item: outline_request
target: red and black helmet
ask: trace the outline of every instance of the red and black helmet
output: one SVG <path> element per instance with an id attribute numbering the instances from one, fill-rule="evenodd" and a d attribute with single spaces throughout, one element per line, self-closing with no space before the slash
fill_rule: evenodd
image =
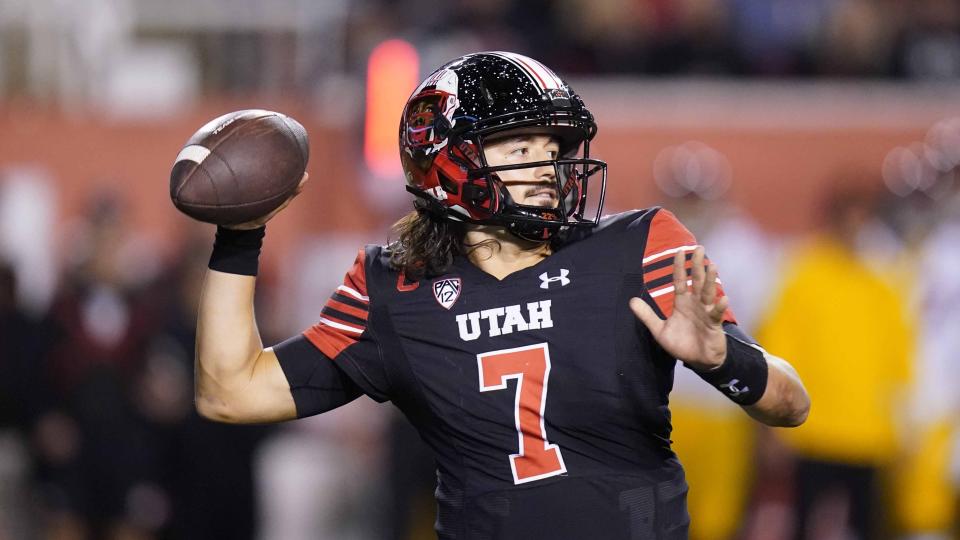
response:
<path id="1" fill-rule="evenodd" d="M 422 82 L 407 101 L 400 124 L 400 153 L 408 190 L 417 196 L 417 205 L 447 219 L 472 223 L 502 225 L 522 239 L 545 241 L 564 226 L 595 226 L 599 220 L 606 184 L 606 162 L 589 158 L 589 145 L 598 130 L 593 116 L 567 84 L 540 62 L 518 54 L 505 52 L 483 52 L 464 56 L 447 63 Z M 552 161 L 493 167 L 487 165 L 483 150 L 484 141 L 507 131 L 514 133 L 526 132 L 556 136 L 560 143 L 559 157 Z M 515 204 L 496 172 L 508 169 L 541 167 L 545 165 L 554 166 L 559 205 L 556 209 Z M 599 189 L 591 189 L 600 197 L 588 208 L 588 182 L 599 172 Z"/>

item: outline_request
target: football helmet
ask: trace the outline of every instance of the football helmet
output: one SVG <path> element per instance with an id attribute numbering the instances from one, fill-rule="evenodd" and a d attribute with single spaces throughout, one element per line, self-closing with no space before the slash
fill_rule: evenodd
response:
<path id="1" fill-rule="evenodd" d="M 464 56 L 447 63 L 424 80 L 407 101 L 400 123 L 400 153 L 408 191 L 417 196 L 415 204 L 447 219 L 472 223 L 504 226 L 518 237 L 532 241 L 546 241 L 564 227 L 594 226 L 598 223 L 606 187 L 606 162 L 590 158 L 589 146 L 598 129 L 593 117 L 578 95 L 550 69 L 537 61 L 519 54 L 504 52 L 483 52 Z M 489 166 L 484 156 L 484 141 L 502 135 L 527 133 L 553 135 L 560 143 L 560 152 L 556 159 L 518 165 Z M 554 166 L 558 206 L 554 208 L 517 204 L 497 175 L 500 170 Z M 587 207 L 588 182 L 600 181 L 597 200 Z"/>

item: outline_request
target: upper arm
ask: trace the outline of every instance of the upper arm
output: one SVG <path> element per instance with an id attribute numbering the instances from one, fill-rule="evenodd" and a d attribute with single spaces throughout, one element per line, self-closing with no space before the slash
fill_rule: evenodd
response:
<path id="1" fill-rule="evenodd" d="M 229 384 L 219 383 L 210 378 L 205 378 L 206 384 L 219 384 L 221 388 L 209 389 L 198 388 L 196 406 L 199 413 L 206 418 L 217 421 L 231 423 L 258 423 L 277 422 L 297 418 L 296 407 L 286 378 L 277 356 L 272 347 L 261 351 L 256 360 L 247 380 L 229 381 Z"/>

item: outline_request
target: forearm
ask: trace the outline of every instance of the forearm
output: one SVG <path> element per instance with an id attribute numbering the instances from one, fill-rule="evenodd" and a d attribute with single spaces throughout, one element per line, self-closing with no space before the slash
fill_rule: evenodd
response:
<path id="1" fill-rule="evenodd" d="M 196 346 L 196 373 L 199 392 L 208 388 L 211 384 L 224 385 L 237 380 L 249 379 L 256 360 L 263 348 L 255 320 L 253 303 L 255 283 L 255 277 L 207 270 L 202 290 L 198 318 Z"/>
<path id="2" fill-rule="evenodd" d="M 202 289 L 198 317 L 195 363 L 196 385 L 196 406 L 203 416 L 218 420 L 233 421 L 232 417 L 244 409 L 244 397 L 257 372 L 258 361 L 263 357 L 263 349 L 254 315 L 254 295 L 259 253 L 264 230 L 234 231 L 219 228 Z"/>
<path id="3" fill-rule="evenodd" d="M 728 323 L 723 325 L 726 336 L 726 356 L 722 365 L 708 370 L 694 370 L 703 378 L 735 402 L 741 405 L 750 416 L 767 425 L 782 427 L 798 426 L 805 421 L 810 407 L 810 400 L 796 371 L 788 362 L 767 352 L 758 345 L 735 324 Z"/>
<path id="4" fill-rule="evenodd" d="M 744 410 L 753 418 L 767 425 L 778 427 L 795 427 L 801 425 L 807 418 L 811 403 L 810 399 L 795 369 L 787 361 L 765 352 L 768 370 L 767 386 L 761 398 L 755 404 L 744 406 Z"/>

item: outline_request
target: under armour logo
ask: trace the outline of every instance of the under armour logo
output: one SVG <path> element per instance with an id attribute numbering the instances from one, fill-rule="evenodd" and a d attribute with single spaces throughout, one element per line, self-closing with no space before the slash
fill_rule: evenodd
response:
<path id="1" fill-rule="evenodd" d="M 571 280 L 567 277 L 570 272 L 566 269 L 560 269 L 560 275 L 553 277 L 548 276 L 547 272 L 542 273 L 539 277 L 542 282 L 539 288 L 548 289 L 551 283 L 559 281 L 561 287 L 569 284 Z"/>
<path id="2" fill-rule="evenodd" d="M 745 393 L 749 392 L 749 387 L 745 386 L 742 388 L 738 388 L 736 385 L 740 382 L 739 379 L 734 379 L 729 382 L 725 384 L 720 385 L 721 388 L 725 389 L 730 396 L 735 397 Z"/>

